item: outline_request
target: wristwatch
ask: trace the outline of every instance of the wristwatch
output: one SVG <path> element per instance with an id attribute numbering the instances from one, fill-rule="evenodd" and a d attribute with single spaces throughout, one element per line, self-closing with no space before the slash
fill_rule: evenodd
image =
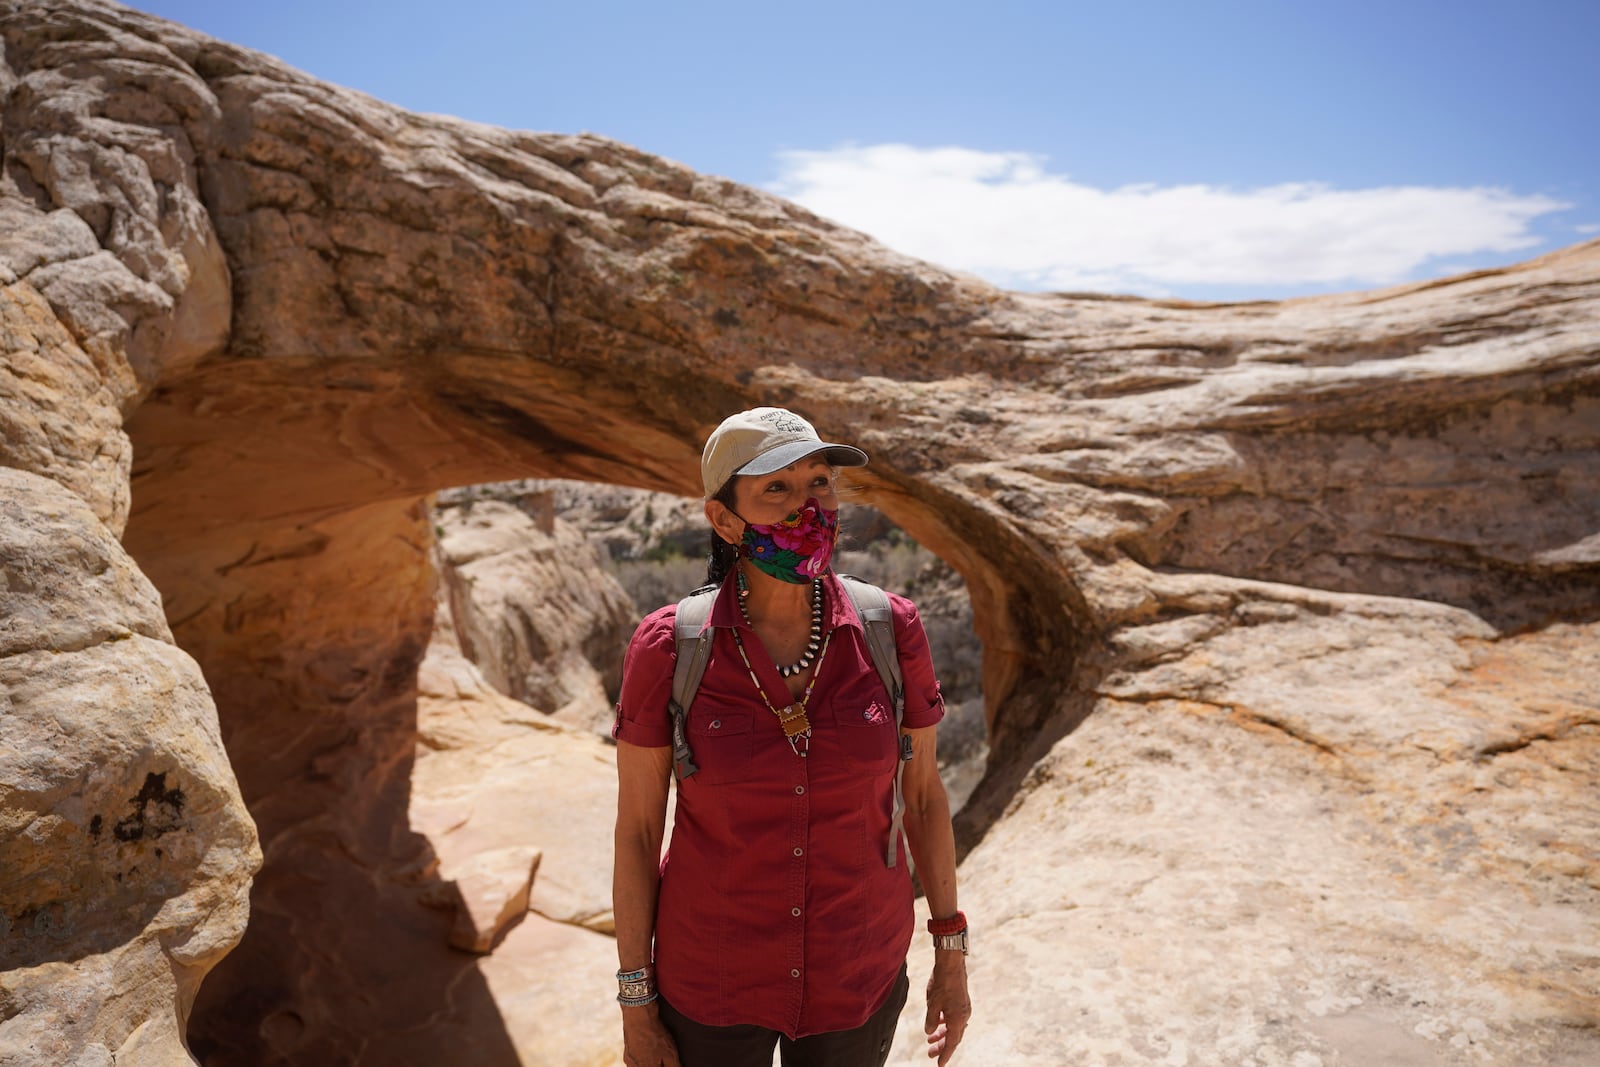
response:
<path id="1" fill-rule="evenodd" d="M 965 914 L 958 910 L 953 915 L 942 918 L 930 917 L 927 922 L 928 931 L 932 936 L 935 948 L 939 950 L 954 951 L 958 950 L 965 956 L 969 948 L 968 923 Z"/>

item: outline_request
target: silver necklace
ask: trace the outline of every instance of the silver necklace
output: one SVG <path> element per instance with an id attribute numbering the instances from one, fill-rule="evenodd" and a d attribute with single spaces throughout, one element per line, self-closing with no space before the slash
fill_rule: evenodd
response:
<path id="1" fill-rule="evenodd" d="M 823 595 L 821 579 L 814 579 L 812 585 L 812 618 L 807 647 L 799 660 L 791 665 L 777 665 L 780 675 L 786 679 L 800 674 L 810 667 L 823 644 L 822 633 Z M 753 627 L 744 595 L 739 600 L 739 606 L 745 622 Z"/>

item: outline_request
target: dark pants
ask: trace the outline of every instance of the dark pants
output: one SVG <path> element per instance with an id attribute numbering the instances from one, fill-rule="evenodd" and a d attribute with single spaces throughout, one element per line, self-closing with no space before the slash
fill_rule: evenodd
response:
<path id="1" fill-rule="evenodd" d="M 909 983 L 904 965 L 885 1002 L 864 1025 L 853 1030 L 822 1033 L 793 1040 L 776 1031 L 752 1025 L 710 1026 L 693 1021 L 677 1011 L 662 997 L 658 999 L 661 1020 L 675 1040 L 682 1067 L 771 1067 L 774 1046 L 780 1047 L 782 1067 L 881 1067 L 887 1060 L 901 1010 L 907 999 Z"/>

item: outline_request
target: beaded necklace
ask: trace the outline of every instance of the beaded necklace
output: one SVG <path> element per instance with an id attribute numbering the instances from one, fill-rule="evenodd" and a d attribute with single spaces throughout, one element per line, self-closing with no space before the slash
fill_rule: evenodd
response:
<path id="1" fill-rule="evenodd" d="M 807 646 L 798 661 L 791 665 L 775 665 L 785 680 L 804 672 L 818 654 L 822 638 L 823 591 L 821 579 L 814 579 L 812 583 L 812 615 Z M 750 594 L 744 573 L 741 569 L 737 575 L 739 607 L 745 622 L 753 627 L 746 600 Z"/>
<path id="2" fill-rule="evenodd" d="M 808 753 L 811 728 L 807 714 L 807 706 L 821 669 L 828 645 L 831 640 L 831 631 L 823 637 L 821 645 L 816 657 L 816 669 L 799 701 L 791 701 L 782 711 L 774 706 L 756 675 L 744 646 L 739 628 L 733 627 L 733 633 L 736 645 L 754 685 L 763 702 L 778 720 L 793 751 L 800 757 L 805 757 Z M 805 662 L 810 662 L 809 652 Z"/>

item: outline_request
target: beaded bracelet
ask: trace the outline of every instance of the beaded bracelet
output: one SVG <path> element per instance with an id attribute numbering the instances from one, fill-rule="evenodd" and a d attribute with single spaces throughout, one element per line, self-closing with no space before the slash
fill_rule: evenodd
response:
<path id="1" fill-rule="evenodd" d="M 657 994 L 652 965 L 632 971 L 618 971 L 616 976 L 619 983 L 618 1003 L 624 1006 L 644 1006 L 656 1000 Z"/>

